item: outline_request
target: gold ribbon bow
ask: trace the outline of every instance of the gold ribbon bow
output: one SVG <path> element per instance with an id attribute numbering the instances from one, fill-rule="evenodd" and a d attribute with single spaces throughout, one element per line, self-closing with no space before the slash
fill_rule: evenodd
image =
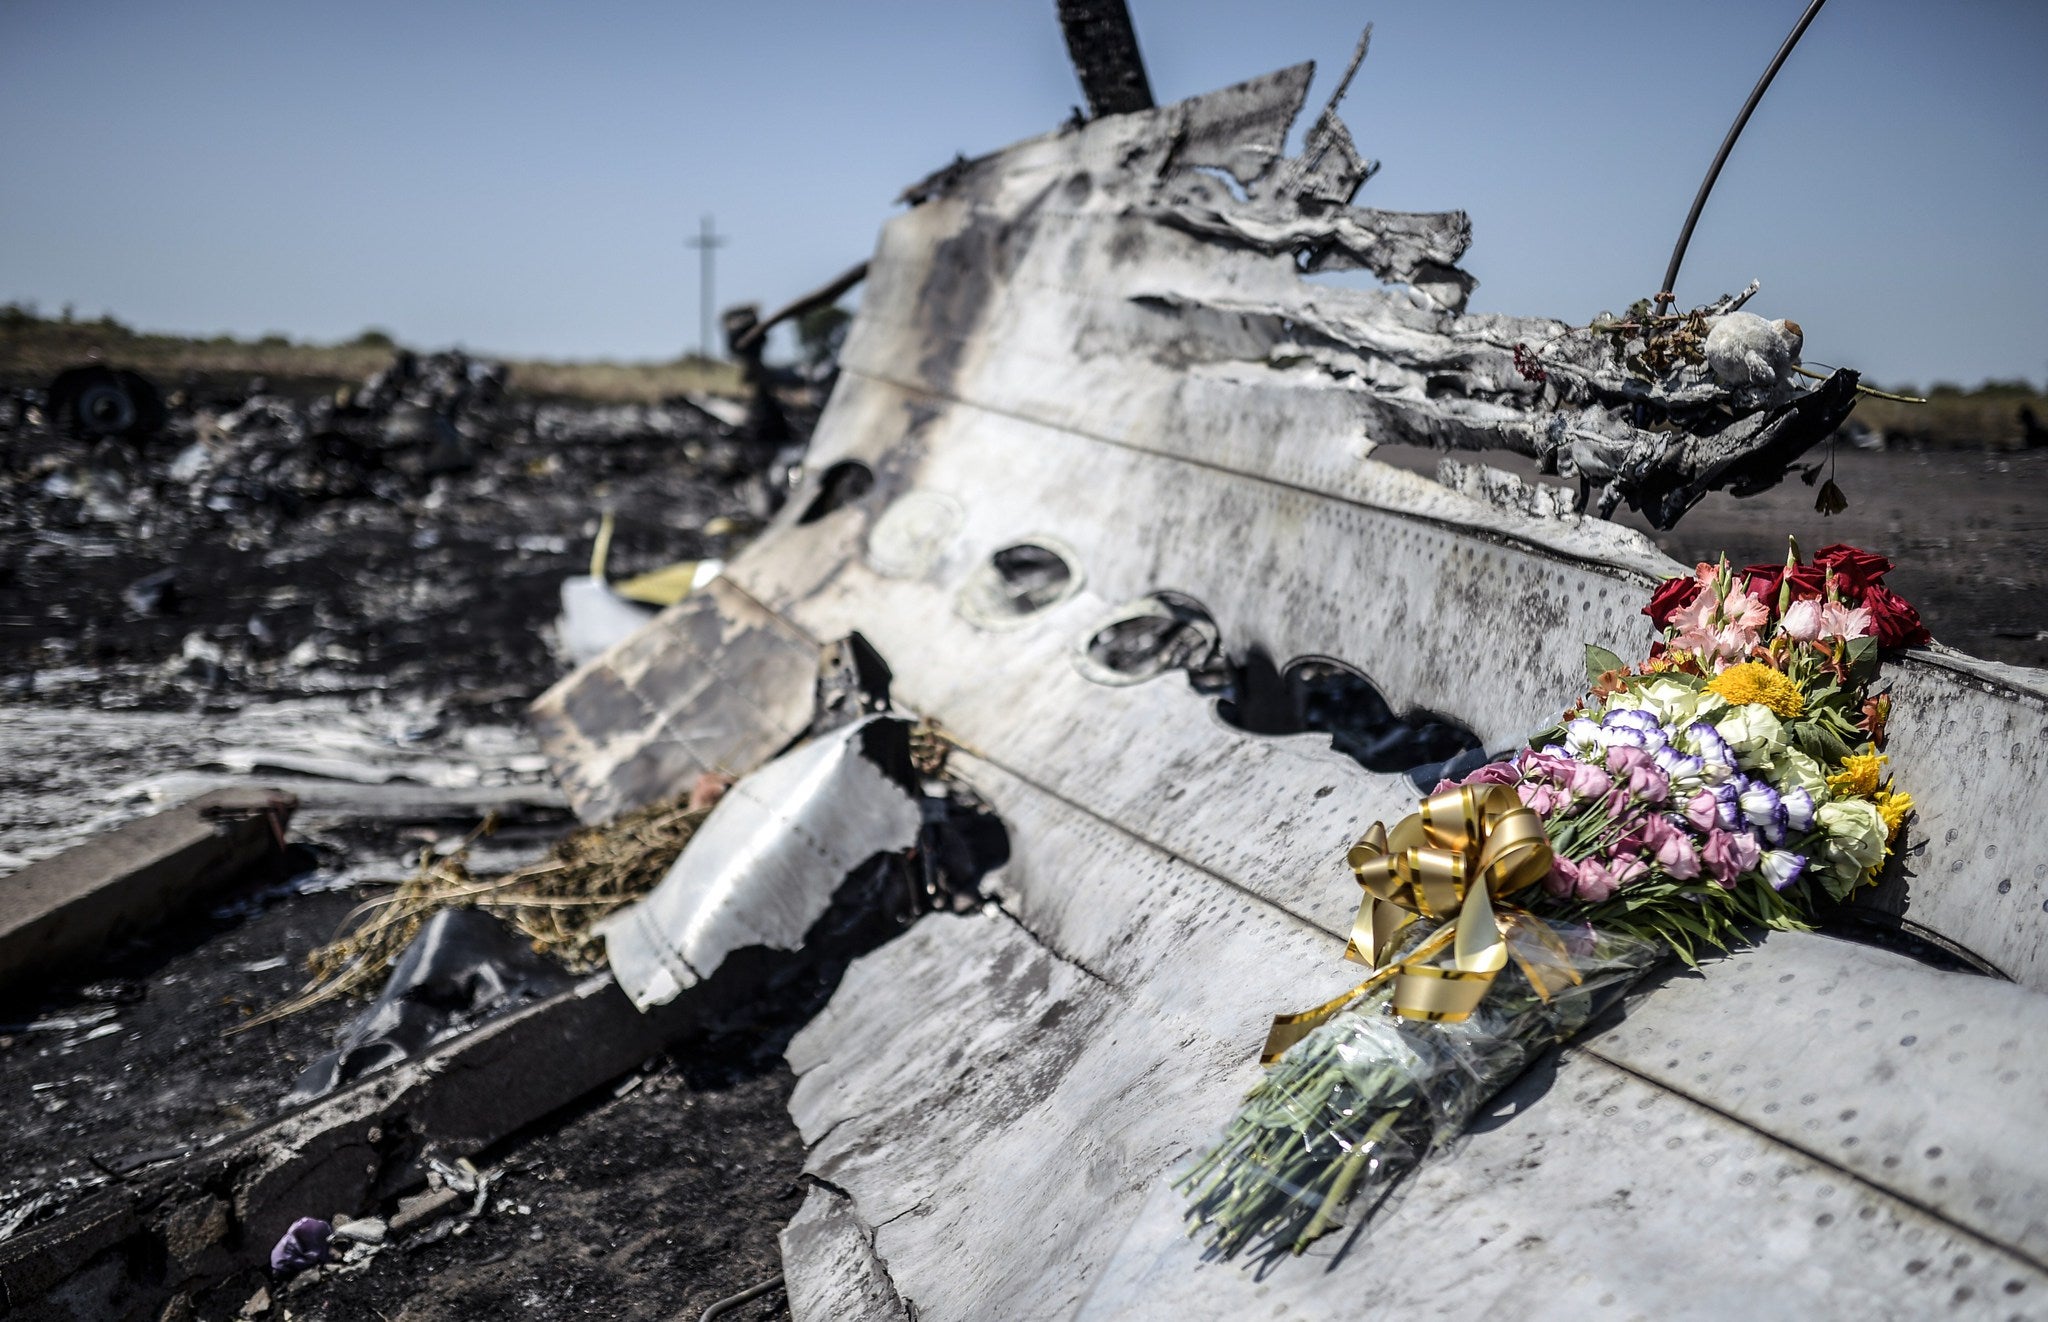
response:
<path id="1" fill-rule="evenodd" d="M 1267 1065 L 1358 996 L 1392 977 L 1394 1010 L 1407 1018 L 1450 1023 L 1469 1017 L 1511 955 L 1546 1001 L 1560 983 L 1581 981 L 1553 930 L 1525 911 L 1493 905 L 1539 881 L 1549 870 L 1553 855 L 1540 818 L 1506 785 L 1457 787 L 1431 796 L 1390 831 L 1376 821 L 1346 855 L 1364 894 L 1344 956 L 1375 970 L 1370 978 L 1331 1001 L 1304 1013 L 1276 1016 L 1260 1060 Z M 1442 925 L 1397 963 L 1386 963 L 1398 936 L 1420 917 Z M 1448 945 L 1451 958 L 1438 961 Z"/>

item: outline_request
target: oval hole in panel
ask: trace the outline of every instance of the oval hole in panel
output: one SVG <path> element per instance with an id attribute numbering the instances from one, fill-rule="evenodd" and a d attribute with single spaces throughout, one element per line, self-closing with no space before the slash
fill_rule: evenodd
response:
<path id="1" fill-rule="evenodd" d="M 1072 566 L 1077 558 L 1070 548 L 1052 538 L 1038 537 L 1002 547 L 973 572 L 957 594 L 954 607 L 960 616 L 981 628 L 998 629 L 1017 627 L 1036 614 L 1073 595 L 1082 583 Z"/>
<path id="2" fill-rule="evenodd" d="M 873 488 L 874 473 L 867 464 L 856 460 L 840 460 L 828 466 L 819 477 L 816 493 L 797 520 L 800 525 L 814 523 L 828 514 L 857 500 Z"/>
<path id="3" fill-rule="evenodd" d="M 1397 714 L 1374 684 L 1357 668 L 1329 657 L 1301 656 L 1280 669 L 1263 649 L 1254 645 L 1234 672 L 1231 690 L 1217 702 L 1217 714 L 1225 723 L 1248 733 L 1274 735 L 1320 732 L 1331 735 L 1331 746 L 1372 772 L 1401 773 L 1443 766 L 1481 749 L 1481 740 L 1461 722 L 1423 710 Z"/>
<path id="4" fill-rule="evenodd" d="M 1137 684 L 1174 670 L 1186 671 L 1197 689 L 1209 692 L 1223 659 L 1220 632 L 1212 616 L 1198 601 L 1177 592 L 1159 591 L 1119 608 L 1111 617 L 1088 634 L 1076 662 L 1084 676 L 1099 683 L 1118 685 Z"/>

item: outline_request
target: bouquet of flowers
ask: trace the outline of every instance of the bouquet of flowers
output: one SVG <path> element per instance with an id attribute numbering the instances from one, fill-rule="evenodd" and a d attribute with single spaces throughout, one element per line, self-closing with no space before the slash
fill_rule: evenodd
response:
<path id="1" fill-rule="evenodd" d="M 1589 646 L 1589 695 L 1521 752 L 1438 789 L 1391 832 L 1376 822 L 1348 856 L 1366 893 L 1346 956 L 1374 970 L 1358 987 L 1314 1011 L 1278 1017 L 1264 1057 L 1271 1066 L 1217 1145 L 1180 1177 L 1193 1225 L 1219 1254 L 1301 1248 L 1378 1200 L 1551 1044 L 1571 1036 L 1668 952 L 1691 964 L 1703 947 L 1726 948 L 1757 928 L 1807 929 L 1822 895 L 1838 900 L 1877 878 L 1913 801 L 1894 787 L 1882 750 L 1890 698 L 1873 691 L 1883 650 L 1929 641 L 1914 609 L 1882 584 L 1889 560 L 1840 544 L 1802 564 L 1795 544 L 1785 563 L 1732 570 L 1724 560 L 1660 585 L 1646 610 L 1663 635 L 1639 665 Z"/>

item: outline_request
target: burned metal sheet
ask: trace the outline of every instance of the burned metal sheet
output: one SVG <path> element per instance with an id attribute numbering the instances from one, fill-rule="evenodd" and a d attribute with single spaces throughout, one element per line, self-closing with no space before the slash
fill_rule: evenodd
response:
<path id="1" fill-rule="evenodd" d="M 811 1169 L 831 1187 L 849 1191 L 897 1288 L 922 1317 L 1242 1317 L 1285 1303 L 1314 1315 L 1342 1307 L 1369 1280 L 1427 1316 L 1468 1316 L 1439 1240 L 1452 1232 L 1482 1297 L 1548 1318 L 1608 1294 L 1632 1316 L 1726 1316 L 1725 1306 L 1774 1299 L 1762 1315 L 1874 1307 L 1874 1316 L 1915 1316 L 1961 1289 L 1985 1301 L 2048 1288 L 2034 1239 L 2045 1180 L 2024 1134 L 2048 1087 L 2021 1045 L 2048 1023 L 2048 1001 L 2007 983 L 1929 970 L 1903 957 L 1819 937 L 1783 936 L 1658 989 L 1612 1031 L 1580 1041 L 1556 1071 L 1526 1078 L 1455 1155 L 1430 1165 L 1344 1257 L 1322 1245 L 1306 1260 L 1263 1275 L 1202 1261 L 1166 1175 L 1209 1140 L 1258 1070 L 1242 1044 L 1261 1035 L 1265 1009 L 1345 983 L 1328 956 L 1343 927 L 1322 932 L 995 769 L 965 758 L 955 768 L 1005 813 L 1020 852 L 991 886 L 1004 909 L 925 925 L 854 966 L 838 998 L 790 1048 L 801 1081 L 791 1107 L 813 1149 Z M 1758 1260 L 1708 1297 L 1685 1271 L 1704 1233 Z M 931 998 L 976 1007 L 965 1019 L 929 1015 Z M 1559 1284 L 1584 1269 L 1590 1298 Z M 992 1234 L 1010 1253 L 976 1250 Z"/>
<path id="2" fill-rule="evenodd" d="M 542 695 L 531 708 L 531 719 L 573 807 L 587 821 L 601 821 L 674 795 L 706 770 L 738 775 L 752 770 L 800 734 L 810 724 L 818 646 L 724 579 L 715 579 Z"/>
<path id="3" fill-rule="evenodd" d="M 877 854 L 907 849 L 916 842 L 922 814 L 912 790 L 885 770 L 891 749 L 907 748 L 907 723 L 897 717 L 873 716 L 815 738 L 732 785 L 654 892 L 608 918 L 600 929 L 614 976 L 642 1010 L 666 1003 L 707 977 L 735 950 L 752 946 L 795 951 L 831 903 L 835 891 L 858 866 Z"/>
<path id="4" fill-rule="evenodd" d="M 1404 712 L 1442 714 L 1494 747 L 1515 742 L 1579 695 L 1587 640 L 1631 653 L 1650 639 L 1639 605 L 1672 563 L 1636 534 L 1463 470 L 1446 486 L 1373 459 L 1384 443 L 1511 447 L 1555 462 L 1614 419 L 1537 408 L 1508 351 L 1559 323 L 1460 316 L 1452 275 L 1421 292 L 1304 284 L 1305 247 L 1413 232 L 1418 263 L 1455 259 L 1454 221 L 1398 222 L 1338 199 L 1366 170 L 1335 147 L 1333 177 L 1276 155 L 1308 81 L 1298 69 L 1179 105 L 1046 136 L 929 179 L 882 235 L 837 388 L 812 445 L 813 485 L 728 570 L 728 587 L 808 639 L 860 632 L 889 663 L 897 702 L 936 720 L 960 746 L 949 765 L 1009 826 L 1012 861 L 986 880 L 987 908 L 932 918 L 852 965 L 829 1006 L 791 1045 L 797 1116 L 820 1187 L 785 1252 L 798 1317 L 869 1316 L 877 1276 L 922 1318 L 1323 1314 L 1359 1306 L 1458 1317 L 1497 1306 L 1542 1317 L 1614 1307 L 1627 1316 L 2006 1308 L 2048 1289 L 2037 1206 L 2048 1172 L 2000 1157 L 2048 1089 L 2048 1069 L 1972 1029 L 1945 1051 L 1881 1038 L 1863 997 L 1904 1010 L 1955 1004 L 2027 1036 L 2048 1011 L 2048 844 L 2020 826 L 2048 809 L 2048 760 L 2028 753 L 2048 711 L 2048 679 L 1925 652 L 1897 664 L 1893 752 L 1920 799 L 1903 912 L 2013 975 L 2019 985 L 1966 980 L 1822 938 L 1783 937 L 1646 999 L 1632 1020 L 1516 1088 L 1512 1111 L 1412 1182 L 1405 1202 L 1344 1253 L 1253 1273 L 1198 1263 L 1164 1180 L 1217 1131 L 1253 1078 L 1268 1014 L 1350 985 L 1337 959 L 1357 893 L 1340 855 L 1361 824 L 1413 807 L 1407 777 L 1365 771 L 1316 733 L 1266 737 L 1231 728 L 1173 664 L 1115 684 L 1086 665 L 1089 641 L 1129 602 L 1194 602 L 1227 652 L 1344 662 Z M 1073 590 L 1014 596 L 999 619 L 979 608 L 1007 547 L 1057 545 Z M 1701 1242 L 1741 1246 L 1760 1266 L 1705 1293 L 1685 1287 Z M 654 718 L 704 699 L 640 686 Z M 1995 761 L 2002 821 L 1983 821 L 1985 760 Z M 1314 213 L 1266 238 L 1266 211 Z"/>

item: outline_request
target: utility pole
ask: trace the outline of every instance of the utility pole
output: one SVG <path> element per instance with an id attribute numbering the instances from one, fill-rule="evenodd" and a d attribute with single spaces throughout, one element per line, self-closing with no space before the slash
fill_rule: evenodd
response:
<path id="1" fill-rule="evenodd" d="M 708 360 L 714 356 L 711 352 L 714 309 L 714 251 L 728 242 L 728 236 L 716 235 L 713 218 L 708 213 L 702 219 L 699 235 L 686 241 L 688 245 L 700 250 L 700 334 L 699 355 Z"/>

